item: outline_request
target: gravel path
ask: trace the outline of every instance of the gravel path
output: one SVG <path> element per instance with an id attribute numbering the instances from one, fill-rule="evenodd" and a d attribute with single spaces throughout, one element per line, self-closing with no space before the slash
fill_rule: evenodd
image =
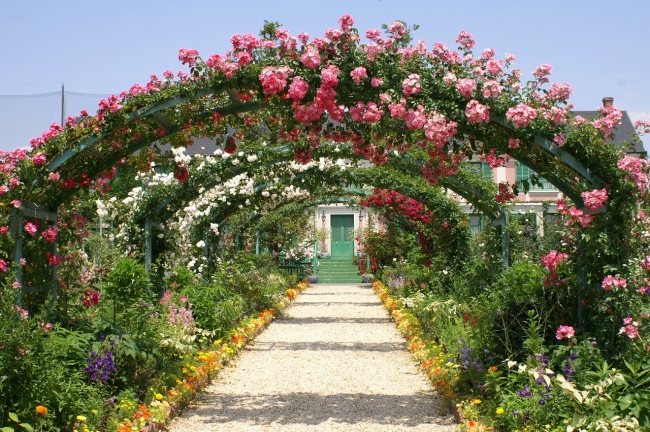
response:
<path id="1" fill-rule="evenodd" d="M 276 320 L 242 352 L 241 356 L 222 372 L 194 404 L 187 409 L 182 416 L 173 420 L 170 426 L 171 432 L 202 431 L 454 431 L 453 417 L 441 413 L 437 396 L 416 366 L 406 348 L 405 342 L 369 284 L 341 285 L 315 284 L 304 291 L 282 317 Z"/>

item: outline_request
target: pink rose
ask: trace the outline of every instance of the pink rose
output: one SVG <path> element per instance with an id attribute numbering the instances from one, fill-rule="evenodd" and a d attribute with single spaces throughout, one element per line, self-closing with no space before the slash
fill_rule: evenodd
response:
<path id="1" fill-rule="evenodd" d="M 575 331 L 573 327 L 569 326 L 561 326 L 557 329 L 556 334 L 556 339 L 560 340 L 563 339 L 569 339 L 573 337 L 575 333 Z"/>
<path id="2" fill-rule="evenodd" d="M 307 68 L 314 69 L 320 65 L 321 61 L 320 54 L 318 50 L 314 48 L 310 47 L 305 52 L 301 57 L 301 61 Z"/>
<path id="3" fill-rule="evenodd" d="M 368 77 L 366 69 L 363 67 L 357 67 L 351 71 L 350 76 L 351 76 L 353 80 L 357 85 L 361 83 L 362 80 L 367 78 Z"/>
<path id="4" fill-rule="evenodd" d="M 31 222 L 27 222 L 24 227 L 24 229 L 29 235 L 34 236 L 38 231 L 37 227 L 32 223 Z"/>
<path id="5" fill-rule="evenodd" d="M 46 163 L 47 159 L 45 154 L 41 152 L 38 153 L 32 156 L 32 162 L 33 162 L 35 166 L 40 166 Z"/>
<path id="6" fill-rule="evenodd" d="M 403 91 L 406 96 L 410 96 L 418 93 L 421 91 L 420 78 L 419 74 L 411 74 L 403 81 L 402 86 Z"/>

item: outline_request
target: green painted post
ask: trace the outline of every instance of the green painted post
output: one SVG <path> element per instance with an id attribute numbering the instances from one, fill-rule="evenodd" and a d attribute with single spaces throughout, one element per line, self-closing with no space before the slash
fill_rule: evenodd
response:
<path id="1" fill-rule="evenodd" d="M 502 259 L 503 265 L 506 269 L 509 265 L 509 241 L 507 229 L 508 219 L 508 214 L 507 212 L 502 215 L 501 236 L 502 234 Z"/>
<path id="2" fill-rule="evenodd" d="M 259 231 L 257 231 L 256 234 L 256 255 L 259 256 L 260 254 L 260 238 Z"/>
<path id="3" fill-rule="evenodd" d="M 23 286 L 21 258 L 22 258 L 22 241 L 23 235 L 22 228 L 22 211 L 19 209 L 12 209 L 11 214 L 11 233 L 15 240 L 14 255 L 14 263 L 16 274 L 16 280 L 20 283 L 21 287 L 18 294 L 17 303 L 18 307 L 22 307 Z"/>
<path id="4" fill-rule="evenodd" d="M 49 308 L 49 312 L 51 315 L 56 301 L 58 293 L 58 266 L 52 266 L 52 272 L 51 277 L 52 277 L 50 290 L 51 296 Z M 57 244 L 56 240 L 51 247 L 53 255 L 56 255 L 58 250 Z"/>
<path id="5" fill-rule="evenodd" d="M 146 217 L 145 222 L 145 267 L 147 271 L 151 271 L 152 259 L 152 248 L 151 225 L 151 219 Z"/>

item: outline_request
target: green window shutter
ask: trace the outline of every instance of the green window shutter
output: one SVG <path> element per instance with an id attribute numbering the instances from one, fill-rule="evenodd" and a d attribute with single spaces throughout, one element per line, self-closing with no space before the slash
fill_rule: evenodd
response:
<path id="1" fill-rule="evenodd" d="M 522 181 L 530 178 L 530 169 L 524 165 L 517 161 L 516 166 L 516 181 Z"/>
<path id="2" fill-rule="evenodd" d="M 488 164 L 486 162 L 482 162 L 481 165 L 481 171 L 484 179 L 490 180 L 490 182 L 493 178 L 492 175 L 492 171 Z"/>

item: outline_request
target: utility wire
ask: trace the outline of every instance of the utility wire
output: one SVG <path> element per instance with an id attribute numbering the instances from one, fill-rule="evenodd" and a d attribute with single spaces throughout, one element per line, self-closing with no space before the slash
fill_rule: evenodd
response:
<path id="1" fill-rule="evenodd" d="M 58 95 L 61 95 L 61 91 L 56 91 L 58 92 L 54 92 L 35 94 L 29 94 L 7 95 L 0 95 L 0 98 L 5 99 L 12 99 L 33 98 L 46 97 Z M 85 97 L 104 97 L 111 92 L 103 93 L 85 93 L 69 91 L 65 91 L 66 95 L 69 95 Z"/>

